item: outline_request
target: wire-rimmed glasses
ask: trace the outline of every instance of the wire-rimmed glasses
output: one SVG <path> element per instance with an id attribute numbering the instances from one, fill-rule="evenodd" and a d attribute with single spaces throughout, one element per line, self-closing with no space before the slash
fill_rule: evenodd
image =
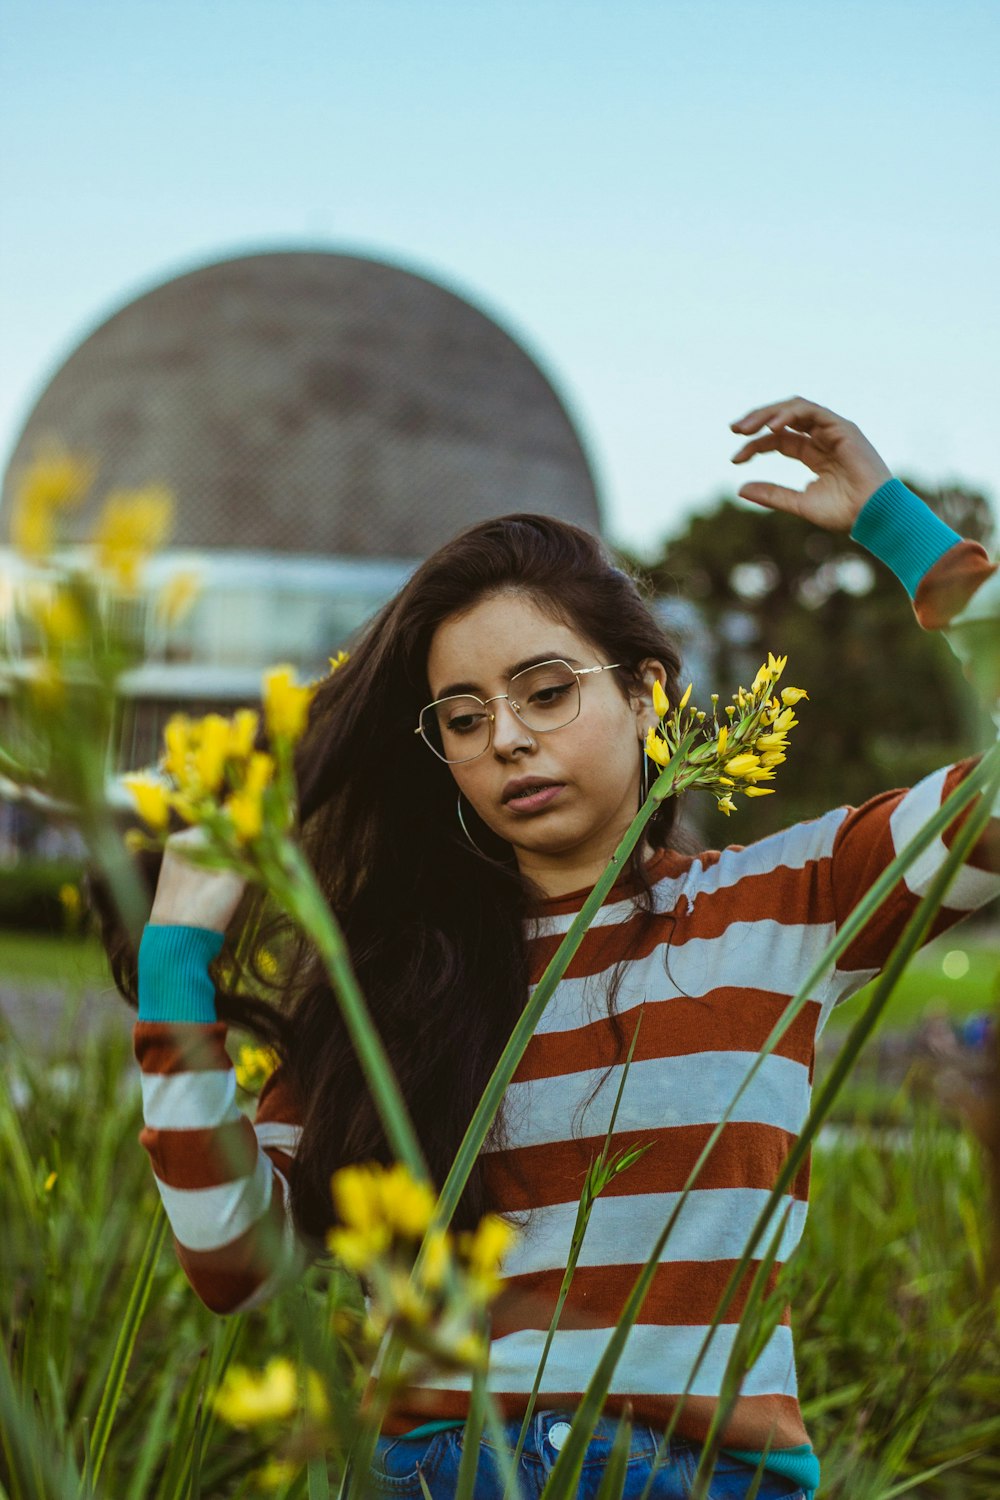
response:
<path id="1" fill-rule="evenodd" d="M 438 758 L 449 764 L 457 764 L 476 758 L 487 750 L 492 742 L 495 715 L 487 709 L 490 703 L 502 698 L 526 727 L 537 733 L 546 732 L 563 727 L 578 717 L 581 708 L 580 677 L 613 669 L 622 664 L 610 664 L 577 670 L 561 659 L 552 659 L 524 669 L 508 679 L 508 692 L 483 700 L 472 694 L 454 695 L 431 702 L 422 709 L 415 733 L 421 735 Z"/>

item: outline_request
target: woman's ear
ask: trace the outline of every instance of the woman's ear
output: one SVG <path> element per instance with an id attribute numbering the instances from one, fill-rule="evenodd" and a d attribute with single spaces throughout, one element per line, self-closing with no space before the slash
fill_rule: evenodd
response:
<path id="1" fill-rule="evenodd" d="M 642 680 L 642 688 L 633 690 L 632 700 L 639 741 L 645 743 L 647 730 L 657 722 L 657 716 L 652 703 L 652 691 L 654 682 L 659 682 L 661 688 L 665 688 L 668 673 L 662 663 L 654 659 L 647 659 L 640 664 L 639 670 Z"/>

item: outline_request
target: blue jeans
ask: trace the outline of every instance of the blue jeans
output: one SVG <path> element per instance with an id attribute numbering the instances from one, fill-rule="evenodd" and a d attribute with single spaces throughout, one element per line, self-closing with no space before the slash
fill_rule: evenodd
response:
<path id="1" fill-rule="evenodd" d="M 434 1500 L 453 1500 L 462 1452 L 463 1429 L 454 1428 L 421 1438 L 380 1436 L 369 1476 L 369 1493 L 374 1497 L 422 1497 L 421 1473 Z M 537 1500 L 564 1445 L 573 1411 L 536 1409 L 529 1425 L 517 1471 L 522 1500 Z M 701 1451 L 699 1443 L 672 1440 L 650 1488 L 648 1500 L 688 1500 Z M 637 1500 L 645 1488 L 662 1435 L 644 1424 L 634 1426 L 622 1500 Z M 611 1451 L 617 1423 L 613 1417 L 601 1417 L 585 1454 L 577 1495 L 579 1500 L 591 1500 L 596 1495 Z M 709 1490 L 709 1500 L 744 1500 L 753 1481 L 754 1467 L 724 1453 L 717 1458 Z M 493 1441 L 486 1434 L 481 1441 L 474 1500 L 501 1500 L 505 1484 Z M 764 1471 L 755 1500 L 804 1500 L 804 1491 L 782 1476 Z M 508 1452 L 513 1455 L 522 1421 L 516 1417 L 504 1424 Z M 512 1491 L 507 1500 L 519 1500 Z"/>

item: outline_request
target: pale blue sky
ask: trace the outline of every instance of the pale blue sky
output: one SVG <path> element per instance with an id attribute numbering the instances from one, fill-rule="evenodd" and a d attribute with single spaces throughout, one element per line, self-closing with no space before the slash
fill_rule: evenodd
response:
<path id="1" fill-rule="evenodd" d="M 857 420 L 893 469 L 933 483 L 960 477 L 1000 499 L 1000 293 L 998 289 L 1000 118 L 1000 3 L 986 0 L 523 0 L 0 0 L 0 327 L 0 464 L 45 381 L 80 338 L 136 293 L 199 263 L 265 248 L 329 247 L 394 260 L 450 284 L 490 311 L 538 356 L 578 420 L 598 475 L 612 537 L 650 547 L 692 510 L 753 477 L 805 483 L 805 470 L 776 456 L 736 470 L 729 422 L 750 407 L 798 392 Z"/>

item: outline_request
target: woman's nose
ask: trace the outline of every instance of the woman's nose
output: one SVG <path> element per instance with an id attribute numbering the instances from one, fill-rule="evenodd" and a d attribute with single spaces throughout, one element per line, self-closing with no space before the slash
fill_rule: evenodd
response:
<path id="1" fill-rule="evenodd" d="M 529 729 L 510 707 L 506 700 L 497 700 L 494 706 L 493 741 L 494 749 L 499 753 L 508 755 L 519 748 L 533 748 L 533 741 Z"/>

